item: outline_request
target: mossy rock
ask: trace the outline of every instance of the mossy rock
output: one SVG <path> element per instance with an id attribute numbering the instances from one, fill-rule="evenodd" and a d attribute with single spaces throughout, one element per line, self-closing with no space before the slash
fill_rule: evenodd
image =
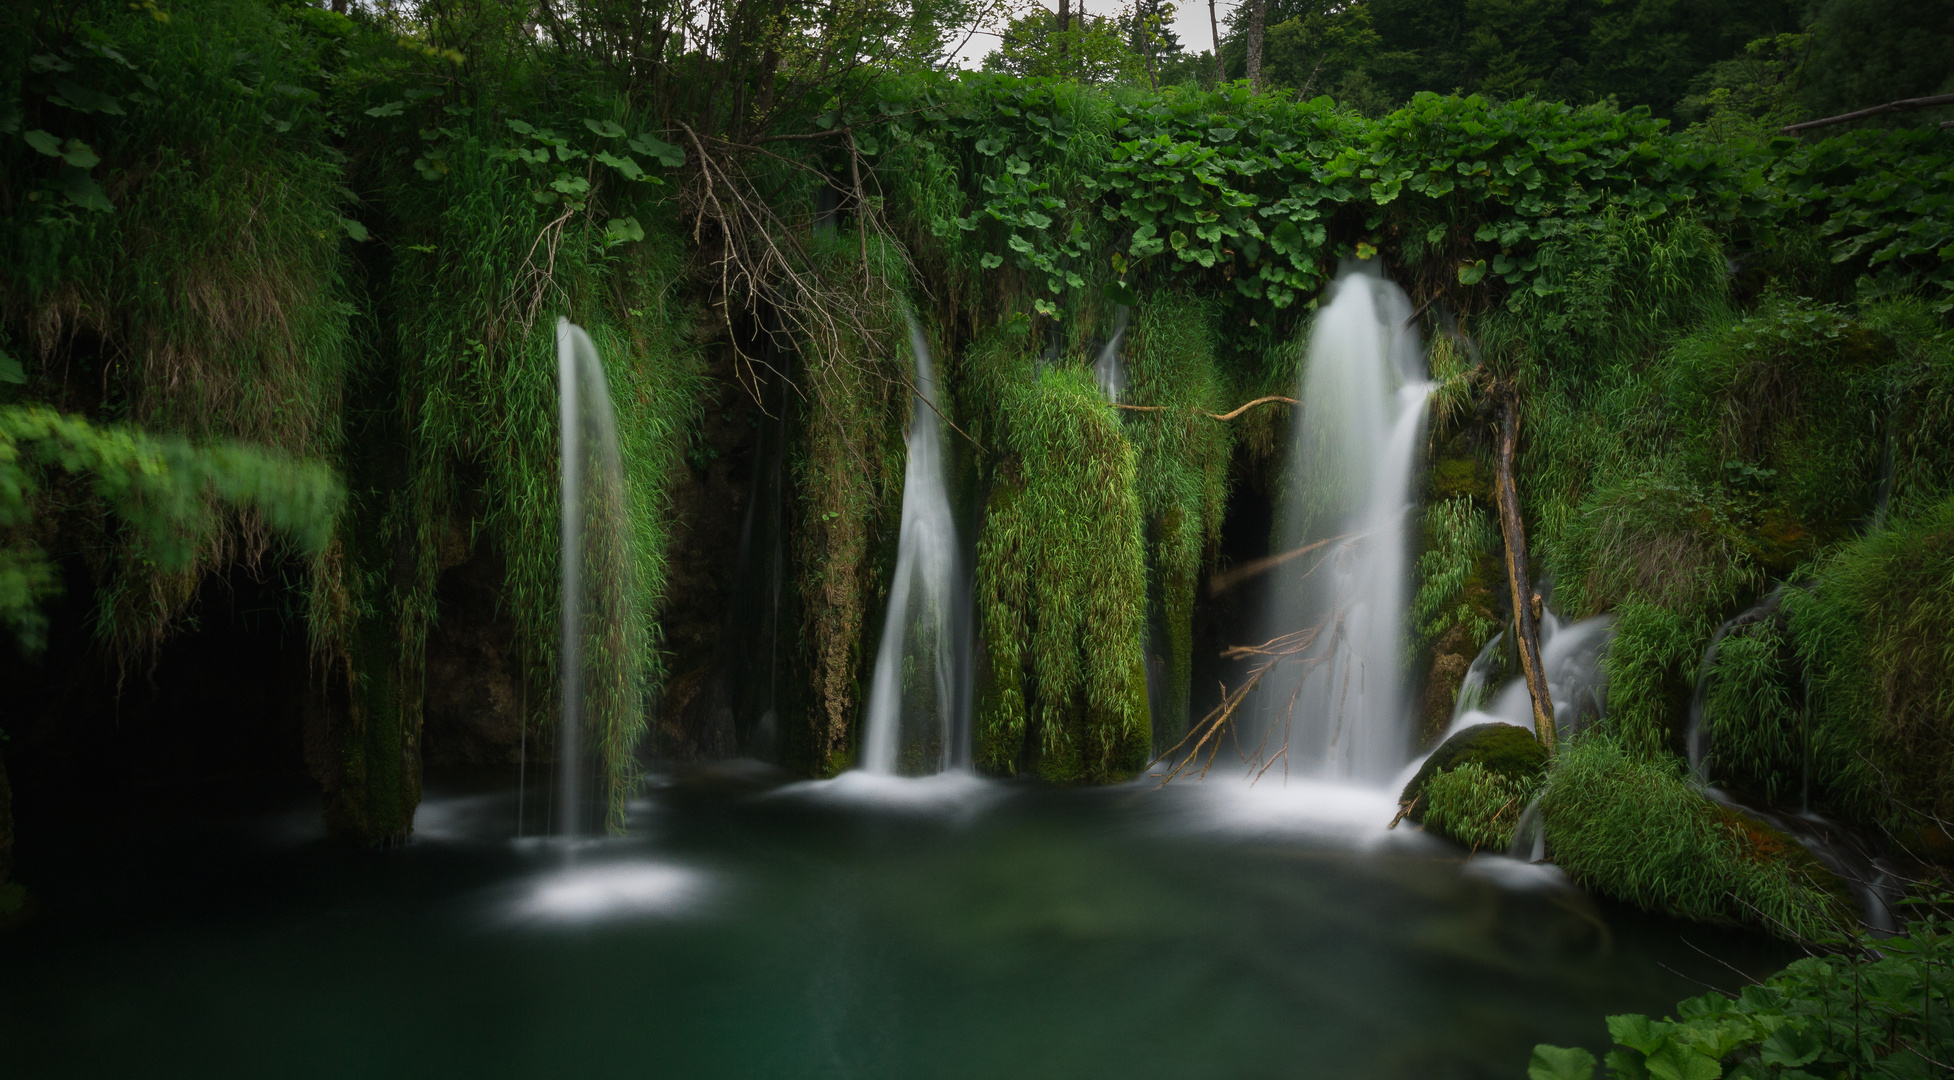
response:
<path id="1" fill-rule="evenodd" d="M 1738 841 L 1741 859 L 1757 867 L 1782 866 L 1791 876 L 1830 898 L 1832 905 L 1828 914 L 1833 922 L 1850 926 L 1858 920 L 1858 897 L 1850 886 L 1795 838 L 1757 817 L 1731 806 L 1712 803 L 1713 812 L 1719 823 Z"/>
<path id="2" fill-rule="evenodd" d="M 1467 455 L 1440 457 L 1431 462 L 1425 477 L 1427 499 L 1434 501 L 1457 497 L 1468 497 L 1483 505 L 1491 504 L 1493 498 L 1491 470 L 1476 457 Z"/>
<path id="3" fill-rule="evenodd" d="M 1544 775 L 1548 760 L 1546 752 L 1527 729 L 1501 723 L 1489 723 L 1468 727 L 1449 738 L 1432 753 L 1401 794 L 1400 805 L 1411 805 L 1419 799 L 1432 776 L 1474 762 L 1488 772 L 1498 774 L 1519 785 L 1532 786 Z M 1406 815 L 1413 821 L 1422 821 L 1422 815 L 1415 805 Z"/>

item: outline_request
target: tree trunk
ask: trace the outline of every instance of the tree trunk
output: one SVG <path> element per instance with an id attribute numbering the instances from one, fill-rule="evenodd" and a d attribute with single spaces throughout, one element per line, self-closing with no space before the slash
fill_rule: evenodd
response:
<path id="1" fill-rule="evenodd" d="M 1064 34 L 1069 30 L 1071 15 L 1070 0 L 1059 0 L 1057 19 L 1058 34 Z M 1061 37 L 1057 51 L 1059 58 L 1065 58 L 1067 51 L 1066 46 L 1063 38 Z"/>
<path id="2" fill-rule="evenodd" d="M 1537 739 L 1550 755 L 1555 751 L 1556 739 L 1554 712 L 1542 664 L 1538 638 L 1538 596 L 1532 589 L 1528 578 L 1528 554 L 1513 472 L 1518 425 L 1517 404 L 1511 387 L 1496 388 L 1499 405 L 1499 433 L 1496 472 L 1497 499 L 1514 615 L 1514 625 L 1523 673 L 1532 702 Z"/>
<path id="3" fill-rule="evenodd" d="M 1259 92 L 1262 88 L 1261 72 L 1265 21 L 1267 0 L 1250 0 L 1250 7 L 1246 46 L 1247 50 L 1246 62 L 1247 76 L 1252 92 Z"/>
<path id="4" fill-rule="evenodd" d="M 1208 0 L 1208 4 L 1213 42 L 1213 56 L 1215 67 L 1217 87 L 1225 82 L 1225 72 L 1220 51 L 1220 41 L 1215 6 L 1215 0 Z"/>
<path id="5" fill-rule="evenodd" d="M 0 757 L 0 885 L 6 884 L 10 878 L 13 843 L 13 829 L 10 785 L 4 762 L 4 757 Z"/>

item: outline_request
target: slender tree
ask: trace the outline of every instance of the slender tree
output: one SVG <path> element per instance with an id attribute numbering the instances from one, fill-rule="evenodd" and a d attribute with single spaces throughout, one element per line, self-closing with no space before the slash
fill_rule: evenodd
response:
<path id="1" fill-rule="evenodd" d="M 1217 86 L 1226 81 L 1224 68 L 1221 54 L 1220 39 L 1215 6 L 1215 0 L 1208 0 L 1213 46 L 1213 57 L 1215 66 Z"/>
<path id="2" fill-rule="evenodd" d="M 1246 40 L 1246 73 L 1252 91 L 1259 92 L 1263 87 L 1261 75 L 1267 0 L 1250 0 L 1249 18 Z"/>

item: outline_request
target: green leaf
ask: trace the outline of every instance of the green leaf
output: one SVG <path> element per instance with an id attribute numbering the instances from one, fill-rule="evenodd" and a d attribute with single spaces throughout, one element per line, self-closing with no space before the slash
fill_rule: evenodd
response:
<path id="1" fill-rule="evenodd" d="M 1008 238 L 1007 243 L 1012 249 L 1021 253 L 1030 253 L 1033 249 L 1033 244 L 1014 233 Z"/>
<path id="2" fill-rule="evenodd" d="M 1460 284 L 1469 285 L 1477 284 L 1485 277 L 1488 269 L 1486 261 L 1482 259 L 1469 264 L 1462 264 L 1457 273 Z"/>
<path id="3" fill-rule="evenodd" d="M 1763 1064 L 1791 1067 L 1798 1067 L 1816 1060 L 1824 1049 L 1820 1036 L 1808 1027 L 1792 1022 L 1780 1027 L 1763 1040 L 1759 1051 Z"/>
<path id="4" fill-rule="evenodd" d="M 872 135 L 866 132 L 860 132 L 855 137 L 855 145 L 859 153 L 868 156 L 879 154 L 881 148 L 878 140 Z"/>
<path id="5" fill-rule="evenodd" d="M 976 141 L 974 147 L 978 152 L 987 156 L 996 156 L 1004 150 L 1005 144 L 1001 141 L 989 138 L 983 138 Z"/>
<path id="6" fill-rule="evenodd" d="M 109 115 L 127 115 L 114 97 L 89 88 L 83 87 L 69 80 L 57 80 L 55 84 L 56 92 L 47 98 L 50 103 L 87 113 L 101 113 Z"/>
<path id="7" fill-rule="evenodd" d="M 72 166 L 63 166 L 58 182 L 70 201 L 85 209 L 98 212 L 108 212 L 114 209 L 103 189 L 85 170 Z"/>
<path id="8" fill-rule="evenodd" d="M 649 134 L 641 134 L 629 142 L 631 149 L 656 159 L 665 167 L 677 167 L 683 165 L 686 159 L 685 151 L 680 147 L 667 143 Z"/>
<path id="9" fill-rule="evenodd" d="M 508 127 L 519 134 L 530 135 L 535 135 L 535 127 L 521 120 L 512 118 L 506 121 Z"/>
<path id="10" fill-rule="evenodd" d="M 0 350 L 0 383 L 23 384 L 28 380 L 23 367 L 17 359 Z"/>
<path id="11" fill-rule="evenodd" d="M 625 133 L 624 129 L 613 121 L 600 121 L 587 118 L 582 121 L 586 127 L 596 135 L 606 138 L 621 138 Z"/>
<path id="12" fill-rule="evenodd" d="M 1122 281 L 1108 282 L 1104 289 L 1104 295 L 1111 304 L 1129 306 L 1136 306 L 1139 302 L 1136 290 Z"/>
<path id="13" fill-rule="evenodd" d="M 630 155 L 615 156 L 605 152 L 600 152 L 595 156 L 598 162 L 615 169 L 627 178 L 634 180 L 644 179 L 646 175 L 644 171 Z"/>
<path id="14" fill-rule="evenodd" d="M 1683 1046 L 1672 1040 L 1666 1040 L 1657 1051 L 1648 1055 L 1645 1064 L 1651 1080 L 1718 1080 L 1723 1075 L 1720 1062 L 1694 1049 Z"/>
<path id="15" fill-rule="evenodd" d="M 565 175 L 551 182 L 550 187 L 561 194 L 572 197 L 581 197 L 589 192 L 590 184 L 585 178 Z"/>
<path id="16" fill-rule="evenodd" d="M 23 134 L 24 140 L 32 147 L 40 153 L 47 156 L 61 157 L 63 153 L 59 139 L 46 131 L 37 129 L 28 131 Z"/>
<path id="17" fill-rule="evenodd" d="M 346 235 L 355 242 L 363 242 L 369 239 L 369 232 L 362 223 L 349 218 L 341 218 L 340 223 Z"/>
<path id="18" fill-rule="evenodd" d="M 1615 1042 L 1648 1055 L 1666 1041 L 1671 1025 L 1639 1014 L 1624 1014 L 1606 1017 L 1608 1031 Z"/>
<path id="19" fill-rule="evenodd" d="M 1171 248 L 1177 252 L 1183 250 L 1187 245 L 1189 240 L 1185 232 L 1179 230 L 1175 230 L 1170 233 L 1168 238 Z"/>
<path id="20" fill-rule="evenodd" d="M 77 139 L 70 139 L 63 151 L 62 158 L 66 164 L 80 169 L 87 170 L 100 163 L 100 159 L 89 145 Z"/>
<path id="21" fill-rule="evenodd" d="M 979 262 L 982 269 L 995 269 L 1003 263 L 1003 257 L 995 253 L 986 252 L 980 256 Z"/>
<path id="22" fill-rule="evenodd" d="M 1566 1048 L 1540 1044 L 1534 1048 L 1528 1067 L 1528 1080 L 1592 1080 L 1597 1062 L 1593 1054 L 1583 1048 Z"/>
<path id="23" fill-rule="evenodd" d="M 646 237 L 640 222 L 633 215 L 628 217 L 611 219 L 606 226 L 606 237 L 608 245 L 613 246 L 623 243 L 641 241 Z"/>

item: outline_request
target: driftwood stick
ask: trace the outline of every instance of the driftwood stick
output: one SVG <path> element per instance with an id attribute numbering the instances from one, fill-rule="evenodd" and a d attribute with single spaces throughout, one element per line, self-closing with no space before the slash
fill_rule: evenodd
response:
<path id="1" fill-rule="evenodd" d="M 1254 577 L 1335 541 L 1347 539 L 1356 534 L 1346 534 L 1316 541 L 1287 552 L 1255 560 L 1213 575 L 1209 581 L 1209 596 L 1216 596 L 1244 580 Z"/>
<path id="2" fill-rule="evenodd" d="M 1539 650 L 1537 598 L 1529 583 L 1526 539 L 1514 480 L 1513 465 L 1518 429 L 1517 403 L 1511 386 L 1498 387 L 1499 429 L 1496 475 L 1497 500 L 1522 669 L 1531 699 L 1538 740 L 1550 755 L 1555 751 L 1556 738 L 1554 712 Z"/>
<path id="3" fill-rule="evenodd" d="M 1293 405 L 1297 404 L 1296 399 L 1278 395 L 1270 395 L 1248 402 L 1225 414 L 1206 413 L 1199 410 L 1188 410 L 1218 421 L 1230 421 L 1240 416 L 1249 409 L 1261 404 L 1277 402 Z M 1139 412 L 1159 412 L 1170 411 L 1172 407 L 1156 405 L 1134 405 L 1113 403 L 1113 407 L 1121 410 Z"/>
<path id="4" fill-rule="evenodd" d="M 1782 134 L 1796 135 L 1808 130 L 1894 112 L 1954 104 L 1954 94 L 1938 95 L 1900 100 L 1836 116 L 1789 125 L 1779 129 Z"/>

